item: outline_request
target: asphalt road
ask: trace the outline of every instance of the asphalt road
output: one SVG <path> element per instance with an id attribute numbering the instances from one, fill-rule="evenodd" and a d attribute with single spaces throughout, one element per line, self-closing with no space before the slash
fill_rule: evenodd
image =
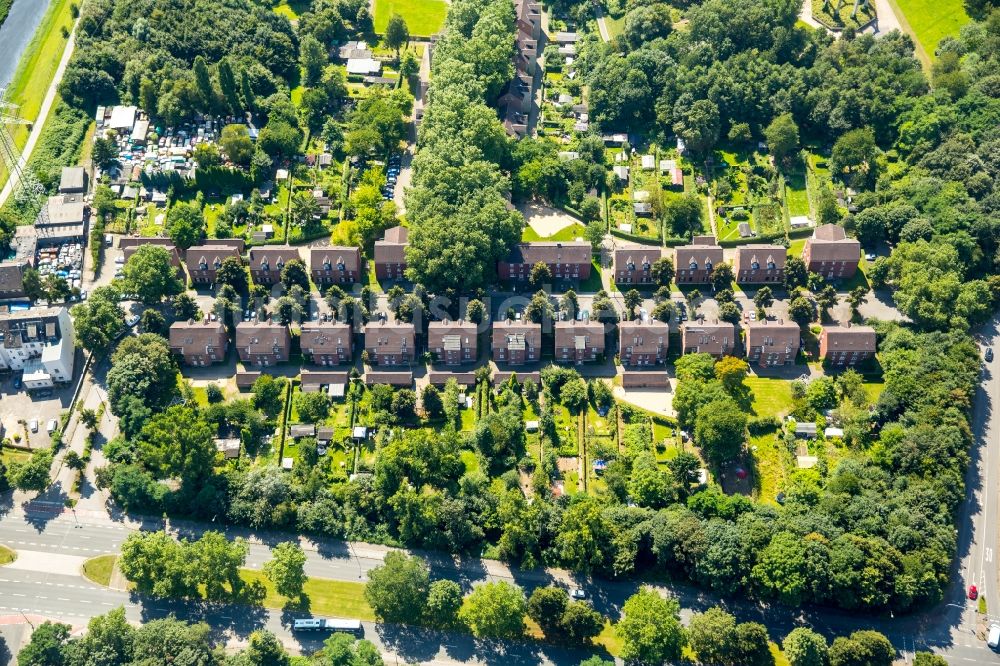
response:
<path id="1" fill-rule="evenodd" d="M 239 642 L 255 628 L 265 626 L 292 643 L 299 640 L 288 631 L 292 615 L 242 606 L 193 604 L 150 599 L 94 586 L 73 572 L 73 563 L 103 553 L 115 552 L 132 529 L 162 529 L 162 520 L 151 520 L 143 524 L 95 511 L 67 512 L 54 503 L 24 502 L 7 494 L 0 503 L 0 542 L 40 562 L 36 567 L 0 569 L 0 616 L 21 613 L 45 615 L 82 625 L 86 619 L 123 604 L 133 620 L 146 620 L 175 612 L 181 617 L 206 620 L 227 640 Z M 973 426 L 976 439 L 967 476 L 967 500 L 959 511 L 958 555 L 953 568 L 955 581 L 942 604 L 928 612 L 902 617 L 869 617 L 826 609 L 797 610 L 739 600 L 721 602 L 741 619 L 761 621 L 778 641 L 795 626 L 809 626 L 830 636 L 845 634 L 860 628 L 872 628 L 887 634 L 905 659 L 911 659 L 914 651 L 933 650 L 954 664 L 1000 664 L 1000 655 L 988 649 L 977 633 L 976 603 L 966 600 L 967 585 L 975 584 L 993 609 L 1000 601 L 995 555 L 998 545 L 998 498 L 1000 494 L 1000 416 L 992 405 L 1000 394 L 1000 370 L 986 366 L 974 403 Z M 365 636 L 409 663 L 536 663 L 577 664 L 582 656 L 577 652 L 520 643 L 483 644 L 467 636 L 367 625 Z M 587 588 L 598 610 L 617 618 L 623 601 L 636 590 L 636 583 L 585 580 L 561 570 L 515 571 L 496 561 L 454 558 L 434 553 L 426 555 L 436 577 L 453 579 L 468 587 L 490 580 L 508 579 L 528 589 L 550 583 Z M 323 540 L 304 543 L 307 554 L 306 573 L 311 576 L 362 582 L 389 549 L 380 546 Z M 252 535 L 233 528 L 226 535 L 251 537 L 246 565 L 258 569 L 269 557 L 270 547 L 293 536 L 276 534 Z M 693 612 L 718 604 L 720 600 L 693 587 L 674 585 L 662 591 L 678 596 L 685 619 Z M 169 524 L 173 534 L 194 537 L 211 525 Z M 983 345 L 1000 349 L 996 320 L 981 336 Z M 319 638 L 300 643 L 303 649 L 315 648 Z M 43 555 L 55 556 L 56 564 L 41 562 Z"/>

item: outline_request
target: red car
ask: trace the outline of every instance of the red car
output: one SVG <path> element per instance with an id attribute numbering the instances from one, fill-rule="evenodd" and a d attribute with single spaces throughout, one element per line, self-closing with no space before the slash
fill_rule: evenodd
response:
<path id="1" fill-rule="evenodd" d="M 967 597 L 971 600 L 976 600 L 978 597 L 978 588 L 974 585 L 970 585 L 968 589 Z"/>

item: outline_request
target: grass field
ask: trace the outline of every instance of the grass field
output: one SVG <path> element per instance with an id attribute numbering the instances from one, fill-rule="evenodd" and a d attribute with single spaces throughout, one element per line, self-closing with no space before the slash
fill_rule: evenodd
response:
<path id="1" fill-rule="evenodd" d="M 7 88 L 7 101 L 18 106 L 18 114 L 21 118 L 35 122 L 39 121 L 38 115 L 44 98 L 63 54 L 68 38 L 63 36 L 62 28 L 70 29 L 73 24 L 70 7 L 72 0 L 54 0 L 44 16 L 31 41 L 28 45 Z M 30 132 L 28 125 L 20 125 L 10 128 L 15 144 L 19 147 L 24 147 Z M 7 181 L 6 169 L 0 167 L 0 185 Z"/>
<path id="2" fill-rule="evenodd" d="M 581 224 L 572 224 L 549 236 L 541 236 L 529 225 L 525 225 L 522 235 L 522 242 L 552 241 L 555 242 L 564 242 L 573 241 L 579 237 L 583 237 L 586 227 Z"/>
<path id="3" fill-rule="evenodd" d="M 107 554 L 88 559 L 83 565 L 83 575 L 89 580 L 104 587 L 109 585 L 116 557 L 115 555 Z"/>
<path id="4" fill-rule="evenodd" d="M 11 549 L 4 546 L 0 545 L 0 566 L 8 564 L 12 562 L 17 558 L 16 553 Z"/>
<path id="5" fill-rule="evenodd" d="M 405 21 L 411 36 L 429 37 L 439 31 L 443 24 L 447 10 L 447 4 L 442 0 L 375 0 L 375 12 L 374 19 L 375 31 L 380 34 L 384 32 L 390 18 L 393 14 L 399 14 Z"/>
<path id="6" fill-rule="evenodd" d="M 789 413 L 793 407 L 791 392 L 791 382 L 782 379 L 766 378 L 752 376 L 746 378 L 746 384 L 753 396 L 752 409 L 757 416 L 772 416 L 781 417 Z"/>
<path id="7" fill-rule="evenodd" d="M 917 41 L 926 53 L 929 59 L 933 59 L 938 44 L 943 37 L 957 35 L 961 27 L 971 20 L 965 10 L 962 0 L 890 0 L 893 10 L 904 17 Z"/>
<path id="8" fill-rule="evenodd" d="M 349 618 L 370 621 L 375 619 L 374 613 L 363 597 L 364 584 L 315 578 L 309 578 L 304 585 L 305 606 L 313 615 Z M 260 583 L 267 592 L 262 603 L 265 607 L 281 609 L 290 603 L 295 607 L 297 604 L 278 594 L 271 583 L 261 571 L 243 569 L 240 577 L 247 583 Z"/>

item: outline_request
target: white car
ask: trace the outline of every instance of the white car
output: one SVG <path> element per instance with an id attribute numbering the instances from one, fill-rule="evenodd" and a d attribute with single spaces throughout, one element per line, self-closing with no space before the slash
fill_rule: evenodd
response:
<path id="1" fill-rule="evenodd" d="M 876 259 L 876 255 L 873 253 L 869 252 L 865 254 L 865 259 L 868 261 L 873 261 Z"/>
<path id="2" fill-rule="evenodd" d="M 29 423 L 29 428 L 32 433 L 37 433 L 38 431 L 38 423 L 37 419 L 32 419 Z"/>
<path id="3" fill-rule="evenodd" d="M 576 600 L 583 600 L 587 598 L 587 594 L 584 590 L 580 589 L 572 589 L 570 592 L 570 597 Z"/>
<path id="4" fill-rule="evenodd" d="M 988 628 L 987 637 L 987 646 L 996 651 L 1000 646 L 1000 624 L 996 623 L 992 623 Z"/>
<path id="5" fill-rule="evenodd" d="M 757 317 L 757 312 L 753 310 L 749 312 L 749 320 L 752 321 L 756 321 Z"/>

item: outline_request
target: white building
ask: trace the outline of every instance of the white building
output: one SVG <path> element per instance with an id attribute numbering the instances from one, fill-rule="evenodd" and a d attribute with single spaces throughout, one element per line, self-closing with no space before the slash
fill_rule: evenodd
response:
<path id="1" fill-rule="evenodd" d="M 63 307 L 35 308 L 27 310 L 0 314 L 0 368 L 23 372 L 23 385 L 29 389 L 48 388 L 58 383 L 67 383 L 72 381 L 75 352 L 74 331 L 72 321 L 67 309 Z"/>

